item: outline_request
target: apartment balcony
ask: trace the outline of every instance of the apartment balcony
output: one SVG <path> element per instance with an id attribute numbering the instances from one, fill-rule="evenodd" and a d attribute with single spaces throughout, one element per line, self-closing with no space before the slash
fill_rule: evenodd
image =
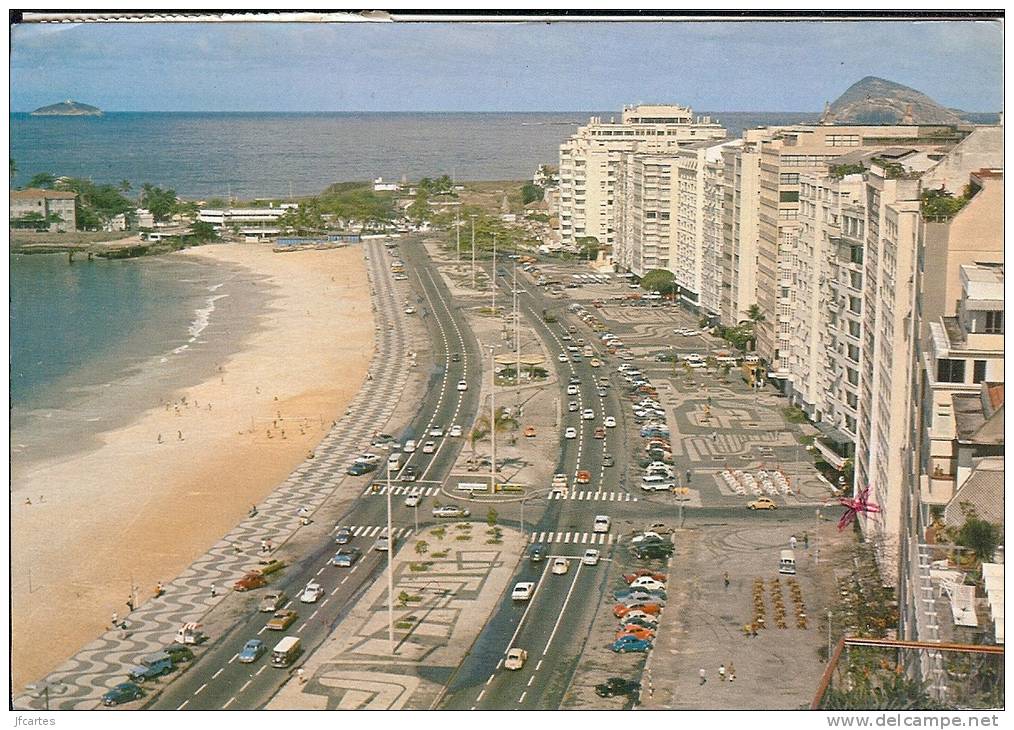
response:
<path id="1" fill-rule="evenodd" d="M 854 445 L 850 437 L 842 431 L 817 424 L 824 434 L 815 438 L 813 444 L 816 450 L 829 465 L 840 472 L 844 467 L 846 462 L 854 453 Z"/>

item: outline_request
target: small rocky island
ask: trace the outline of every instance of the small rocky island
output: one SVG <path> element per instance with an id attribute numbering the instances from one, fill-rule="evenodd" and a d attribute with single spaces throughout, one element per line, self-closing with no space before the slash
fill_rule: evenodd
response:
<path id="1" fill-rule="evenodd" d="M 30 113 L 34 116 L 100 116 L 103 114 L 102 110 L 96 107 L 71 100 L 66 101 L 38 108 Z"/>

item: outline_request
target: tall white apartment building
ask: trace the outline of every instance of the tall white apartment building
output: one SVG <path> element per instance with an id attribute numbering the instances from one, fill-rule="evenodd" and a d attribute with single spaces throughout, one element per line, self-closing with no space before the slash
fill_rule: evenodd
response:
<path id="1" fill-rule="evenodd" d="M 756 141 L 751 138 L 752 130 L 746 130 L 744 138 L 730 143 L 722 148 L 724 169 L 723 180 L 723 222 L 722 287 L 720 299 L 721 323 L 727 326 L 734 326 L 747 319 L 749 307 L 756 303 L 757 259 L 760 182 L 760 155 Z"/>
<path id="2" fill-rule="evenodd" d="M 672 153 L 683 143 L 704 139 L 725 138 L 726 130 L 708 118 L 694 117 L 692 109 L 673 105 L 639 105 L 625 108 L 619 124 L 612 119 L 605 124 L 600 117 L 594 117 L 560 147 L 559 192 L 559 222 L 561 244 L 573 246 L 578 238 L 589 236 L 597 238 L 600 243 L 610 245 L 614 244 L 614 205 L 617 181 L 617 167 L 622 154 L 636 150 L 658 153 Z"/>
<path id="3" fill-rule="evenodd" d="M 614 246 L 613 261 L 622 268 L 639 276 L 653 269 L 670 269 L 673 211 L 676 205 L 673 181 L 676 171 L 676 158 L 672 155 L 637 153 L 626 153 L 617 167 L 617 193 L 615 215 L 616 242 Z"/>

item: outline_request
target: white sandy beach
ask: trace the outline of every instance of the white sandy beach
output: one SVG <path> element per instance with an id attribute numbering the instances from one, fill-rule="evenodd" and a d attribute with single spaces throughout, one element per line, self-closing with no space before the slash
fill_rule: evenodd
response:
<path id="1" fill-rule="evenodd" d="M 191 249 L 180 255 L 211 258 L 249 268 L 275 286 L 272 303 L 241 351 L 223 362 L 217 376 L 176 394 L 177 404 L 185 397 L 187 406 L 154 408 L 126 427 L 103 433 L 99 449 L 34 466 L 13 483 L 11 526 L 13 682 L 17 688 L 44 675 L 103 630 L 115 610 L 123 616 L 132 581 L 144 601 L 157 581 L 172 579 L 246 515 L 249 506 L 262 500 L 314 448 L 362 385 L 373 350 L 373 323 L 362 251 L 359 247 L 275 254 L 267 246 L 232 244 Z"/>

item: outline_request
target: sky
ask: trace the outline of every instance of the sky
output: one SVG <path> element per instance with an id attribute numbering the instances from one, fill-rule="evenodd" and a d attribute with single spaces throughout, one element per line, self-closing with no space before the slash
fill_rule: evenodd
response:
<path id="1" fill-rule="evenodd" d="M 11 111 L 26 111 L 69 98 L 110 111 L 570 111 L 619 109 L 631 103 L 678 103 L 705 111 L 817 111 L 864 75 L 878 76 L 916 88 L 945 106 L 971 111 L 997 111 L 1003 107 L 1002 28 L 996 21 L 896 22 L 842 22 L 336 23 L 214 23 L 17 25 L 12 31 Z"/>

